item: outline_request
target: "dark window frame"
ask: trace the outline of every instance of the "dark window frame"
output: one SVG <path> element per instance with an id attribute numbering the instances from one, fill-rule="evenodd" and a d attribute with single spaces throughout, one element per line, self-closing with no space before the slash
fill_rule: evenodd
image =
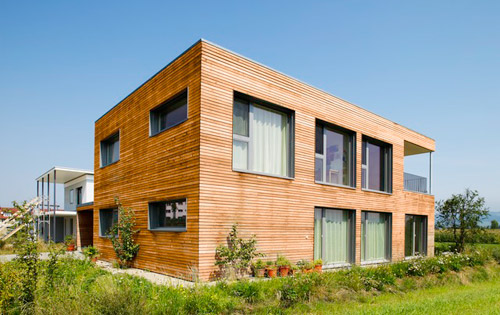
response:
<path id="1" fill-rule="evenodd" d="M 405 258 L 409 258 L 418 256 L 418 254 L 423 254 L 423 256 L 427 256 L 428 252 L 428 215 L 423 215 L 405 214 L 405 240 L 404 244 L 405 248 Z M 423 239 L 419 240 L 423 243 L 424 252 L 416 254 L 415 248 L 416 244 L 416 235 L 415 231 L 416 225 L 415 218 L 418 217 L 423 220 L 423 231 L 422 233 Z M 407 226 L 408 222 L 407 220 L 410 216 L 413 220 L 412 221 L 413 234 L 411 240 L 412 240 L 411 249 L 411 253 L 412 254 L 408 255 L 407 250 L 407 240 L 408 242 L 407 233 Z"/>
<path id="2" fill-rule="evenodd" d="M 362 181 L 361 185 L 363 190 L 367 191 L 387 193 L 392 195 L 393 187 L 393 145 L 389 143 L 367 136 L 363 135 L 362 138 L 362 162 L 361 164 L 362 174 L 365 169 L 365 181 L 363 181 L 363 174 L 362 177 Z M 381 150 L 380 173 L 380 184 L 381 190 L 374 189 L 368 188 L 369 176 L 369 172 L 367 150 L 367 143 L 378 146 Z"/>
<path id="3" fill-rule="evenodd" d="M 323 258 L 325 255 L 325 247 L 323 219 L 325 216 L 325 212 L 330 210 L 348 212 L 348 226 L 350 230 L 349 236 L 348 251 L 349 251 L 347 264 L 350 265 L 355 264 L 356 258 L 356 210 L 352 209 L 348 209 L 325 207 L 315 207 L 314 210 L 320 210 L 322 218 L 322 235 L 321 244 L 322 242 L 321 257 L 325 268 L 334 268 L 338 266 L 336 264 L 332 264 L 328 265 Z M 339 267 L 344 265 L 345 264 L 340 264 Z M 315 240 L 312 241 L 315 242 Z"/>
<path id="4" fill-rule="evenodd" d="M 231 167 L 233 171 L 280 178 L 289 179 L 294 179 L 295 173 L 295 111 L 285 107 L 257 98 L 249 95 L 234 91 L 233 96 L 233 104 L 232 108 L 233 112 L 232 123 L 232 132 L 233 140 L 247 142 L 249 146 L 248 151 L 247 169 L 235 168 L 233 164 L 233 156 L 231 157 L 232 161 Z M 252 135 L 250 129 L 248 129 L 249 134 L 248 136 L 240 135 L 234 133 L 234 111 L 236 101 L 248 104 L 249 112 L 251 106 L 255 106 L 268 109 L 272 111 L 278 112 L 287 116 L 288 138 L 288 152 L 287 171 L 285 176 L 262 172 L 254 171 L 251 168 L 251 149 L 250 144 L 252 140 Z M 252 117 L 249 113 L 248 120 L 248 128 L 250 127 Z M 232 156 L 234 153 L 232 149 Z"/>
<path id="5" fill-rule="evenodd" d="M 117 224 L 118 220 L 118 208 L 102 208 L 104 209 L 99 209 L 99 237 L 105 238 L 109 238 L 112 237 L 108 234 L 106 234 L 107 230 L 103 232 L 103 213 L 106 212 L 111 212 L 112 214 L 112 218 L 111 220 L 112 224 L 110 228 L 108 230 L 112 228 L 113 225 Z M 116 221 L 115 218 L 115 212 L 116 214 Z"/>
<path id="6" fill-rule="evenodd" d="M 393 228 L 392 224 L 393 220 L 393 214 L 390 212 L 384 212 L 365 210 L 361 210 L 361 223 L 360 228 L 361 232 L 360 247 L 360 256 L 362 264 L 372 264 L 377 263 L 388 262 L 392 260 L 392 240 Z M 383 261 L 373 260 L 362 260 L 363 254 L 362 252 L 363 248 L 362 244 L 365 242 L 366 232 L 364 236 L 363 233 L 364 229 L 363 228 L 363 224 L 366 220 L 366 213 L 372 213 L 383 214 L 388 216 L 387 224 L 388 228 L 385 232 L 386 236 L 386 244 L 385 257 Z M 365 252 L 366 250 L 366 244 L 365 246 Z"/>
<path id="7" fill-rule="evenodd" d="M 188 120 L 189 116 L 189 93 L 188 88 L 186 88 L 171 97 L 154 108 L 150 110 L 149 115 L 150 115 L 149 124 L 149 133 L 150 137 L 153 137 L 177 126 L 183 123 Z M 170 126 L 165 126 L 162 130 L 161 125 L 161 118 L 163 114 L 168 116 L 169 110 L 172 106 L 177 104 L 179 102 L 185 98 L 185 108 L 186 106 L 185 115 L 186 117 Z"/>
<path id="8" fill-rule="evenodd" d="M 120 130 L 116 131 L 118 132 L 115 132 L 109 136 L 104 139 L 100 141 L 100 156 L 101 168 L 111 165 L 118 162 L 120 159 L 121 141 L 121 137 Z M 111 144 L 113 145 L 113 149 L 114 149 L 114 145 L 118 145 L 118 155 L 114 161 L 108 161 L 109 153 L 110 151 L 114 151 L 109 149 Z"/>
<path id="9" fill-rule="evenodd" d="M 161 231 L 168 232 L 187 232 L 188 218 L 188 198 L 177 198 L 173 199 L 170 199 L 158 201 L 152 201 L 148 203 L 148 230 L 155 232 L 156 231 L 163 232 Z M 153 210 L 151 205 L 178 202 L 183 200 L 186 204 L 185 225 L 184 227 L 152 227 L 152 221 L 153 217 L 151 213 Z"/>
<path id="10" fill-rule="evenodd" d="M 315 181 L 316 183 L 348 188 L 356 188 L 356 140 L 356 132 L 352 130 L 318 119 L 316 119 L 315 130 L 315 172 L 316 170 L 316 159 L 322 159 L 322 180 L 317 180 L 315 175 Z M 333 183 L 326 181 L 326 160 L 327 160 L 325 152 L 326 146 L 326 138 L 327 138 L 325 129 L 341 134 L 349 136 L 350 162 L 350 176 L 349 180 L 350 184 L 348 185 Z M 318 143 L 319 132 L 321 132 L 321 148 L 318 147 L 319 141 Z M 319 148 L 322 152 L 317 152 Z"/>
<path id="11" fill-rule="evenodd" d="M 76 192 L 76 205 L 81 205 L 83 200 L 83 188 L 82 186 L 75 188 Z"/>

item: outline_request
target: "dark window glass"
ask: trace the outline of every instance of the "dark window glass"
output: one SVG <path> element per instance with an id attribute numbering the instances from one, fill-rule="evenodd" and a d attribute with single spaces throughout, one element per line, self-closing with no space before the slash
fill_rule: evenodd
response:
<path id="1" fill-rule="evenodd" d="M 427 254 L 427 216 L 409 215 L 405 215 L 405 256 L 408 257 L 422 255 L 422 256 Z"/>
<path id="2" fill-rule="evenodd" d="M 187 118 L 187 89 L 185 91 L 164 103 L 150 112 L 151 134 L 153 135 L 157 134 L 178 124 L 186 120 Z"/>
<path id="3" fill-rule="evenodd" d="M 233 116 L 233 134 L 249 137 L 249 103 L 241 100 L 235 99 L 234 103 Z"/>
<path id="4" fill-rule="evenodd" d="M 149 204 L 149 226 L 151 230 L 157 229 L 161 230 L 182 231 L 186 231 L 187 209 L 187 203 L 186 199 L 181 199 L 177 200 L 173 200 L 160 202 L 154 202 Z"/>
<path id="5" fill-rule="evenodd" d="M 77 205 L 80 205 L 82 202 L 82 187 L 78 187 L 76 190 L 76 197 L 77 199 L 76 198 Z"/>
<path id="6" fill-rule="evenodd" d="M 367 138 L 363 138 L 362 166 L 362 188 L 379 191 L 392 192 L 392 145 L 380 141 Z"/>
<path id="7" fill-rule="evenodd" d="M 119 133 L 117 133 L 102 141 L 101 142 L 101 163 L 103 167 L 119 160 Z"/>
<path id="8" fill-rule="evenodd" d="M 355 133 L 349 131 L 339 127 L 329 126 L 324 126 L 321 124 L 317 124 L 316 131 L 316 149 L 315 172 L 315 180 L 328 183 L 354 187 L 354 143 Z"/>
<path id="9" fill-rule="evenodd" d="M 111 232 L 111 228 L 118 222 L 118 209 L 114 208 L 116 209 L 100 209 L 99 213 L 100 225 L 100 236 L 109 236 Z"/>

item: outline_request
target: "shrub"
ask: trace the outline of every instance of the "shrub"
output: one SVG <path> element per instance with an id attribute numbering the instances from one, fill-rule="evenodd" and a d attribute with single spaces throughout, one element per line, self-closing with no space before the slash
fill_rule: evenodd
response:
<path id="1" fill-rule="evenodd" d="M 231 231 L 228 236 L 227 241 L 227 246 L 223 245 L 216 246 L 216 258 L 215 265 L 220 266 L 226 278 L 231 278 L 240 276 L 240 275 L 248 273 L 250 263 L 255 257 L 262 256 L 262 254 L 258 253 L 256 247 L 257 240 L 254 234 L 250 239 L 246 240 L 239 237 L 238 232 L 237 224 L 233 224 Z"/>
<path id="2" fill-rule="evenodd" d="M 248 303 L 253 303 L 259 300 L 261 300 L 263 292 L 261 291 L 262 285 L 258 282 L 254 281 L 242 280 L 243 281 L 238 281 L 233 285 L 231 286 L 232 294 L 237 297 L 241 297 L 245 299 Z"/>
<path id="3" fill-rule="evenodd" d="M 482 229 L 484 230 L 479 230 L 475 233 L 468 233 L 465 238 L 465 243 L 486 244 L 500 244 L 500 235 L 488 230 Z M 446 229 L 440 230 L 435 230 L 435 242 L 439 242 L 454 243 L 455 239 L 452 230 Z"/>
<path id="4" fill-rule="evenodd" d="M 85 257 L 89 259 L 91 259 L 97 257 L 99 254 L 99 250 L 95 247 L 91 245 L 84 248 L 83 248 L 82 252 Z"/>
<path id="5" fill-rule="evenodd" d="M 131 263 L 135 258 L 141 245 L 135 243 L 134 236 L 140 231 L 135 228 L 136 224 L 134 211 L 130 208 L 124 208 L 117 198 L 115 201 L 118 206 L 118 220 L 117 224 L 113 225 L 109 234 L 113 248 L 117 256 L 120 267 L 129 267 Z"/>

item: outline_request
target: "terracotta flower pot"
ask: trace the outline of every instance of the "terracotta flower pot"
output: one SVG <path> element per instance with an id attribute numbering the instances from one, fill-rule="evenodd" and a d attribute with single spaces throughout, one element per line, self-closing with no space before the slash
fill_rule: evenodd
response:
<path id="1" fill-rule="evenodd" d="M 314 271 L 320 273 L 322 272 L 322 265 L 315 265 L 314 267 Z"/>
<path id="2" fill-rule="evenodd" d="M 268 277 L 271 278 L 273 278 L 277 276 L 277 268 L 266 268 Z"/>
<path id="3" fill-rule="evenodd" d="M 285 277 L 289 274 L 290 268 L 289 266 L 280 266 L 279 269 L 280 276 Z"/>
<path id="4" fill-rule="evenodd" d="M 97 257 L 92 257 L 91 260 L 92 263 L 96 263 L 97 261 Z"/>
<path id="5" fill-rule="evenodd" d="M 313 271 L 313 269 L 311 268 L 306 268 L 308 269 L 305 269 L 304 268 L 303 273 L 309 274 L 307 273 L 312 273 Z"/>
<path id="6" fill-rule="evenodd" d="M 70 244 L 68 245 L 67 246 L 67 251 L 74 251 L 75 249 L 75 245 L 74 244 Z"/>
<path id="7" fill-rule="evenodd" d="M 263 268 L 261 269 L 256 269 L 254 273 L 256 274 L 254 275 L 258 278 L 261 278 L 265 276 L 265 271 L 267 270 Z"/>

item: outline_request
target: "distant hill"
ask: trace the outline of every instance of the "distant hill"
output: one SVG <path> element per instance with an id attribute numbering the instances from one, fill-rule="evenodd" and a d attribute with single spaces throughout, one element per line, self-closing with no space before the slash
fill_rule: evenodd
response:
<path id="1" fill-rule="evenodd" d="M 489 217 L 485 219 L 481 222 L 481 226 L 489 226 L 492 220 L 495 220 L 499 222 L 500 224 L 500 212 L 490 212 L 490 213 Z"/>

